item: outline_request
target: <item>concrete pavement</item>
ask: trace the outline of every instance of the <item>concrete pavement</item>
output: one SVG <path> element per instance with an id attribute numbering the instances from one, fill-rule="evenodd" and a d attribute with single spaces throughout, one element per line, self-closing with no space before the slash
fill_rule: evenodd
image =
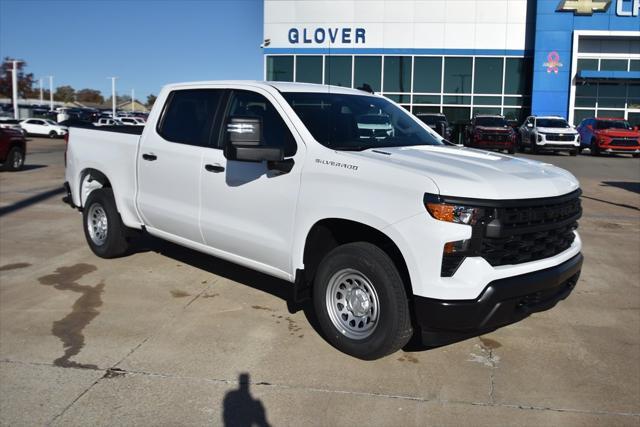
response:
<path id="1" fill-rule="evenodd" d="M 552 155 L 534 156 L 569 169 L 582 181 L 584 215 L 580 228 L 585 247 L 584 271 L 574 294 L 553 309 L 484 336 L 437 349 L 401 352 L 373 362 L 359 361 L 336 351 L 319 336 L 304 312 L 288 313 L 286 301 L 291 293 L 290 284 L 156 239 L 146 239 L 139 252 L 125 258 L 107 261 L 94 256 L 85 243 L 79 214 L 61 203 L 58 190 L 63 180 L 63 142 L 35 139 L 30 142 L 26 171 L 0 174 L 0 424 L 5 425 L 131 425 L 245 425 L 249 423 L 277 425 L 424 425 L 428 424 L 523 425 L 640 425 L 640 163 L 639 159 Z"/>

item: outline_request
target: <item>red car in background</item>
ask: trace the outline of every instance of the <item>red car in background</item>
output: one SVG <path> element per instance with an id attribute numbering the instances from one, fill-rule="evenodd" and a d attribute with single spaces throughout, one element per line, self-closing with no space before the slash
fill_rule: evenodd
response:
<path id="1" fill-rule="evenodd" d="M 12 129 L 0 128 L 0 168 L 3 170 L 15 171 L 23 169 L 26 153 L 26 141 L 22 133 Z"/>
<path id="2" fill-rule="evenodd" d="M 636 126 L 632 128 L 627 120 L 615 118 L 586 118 L 576 128 L 580 136 L 580 149 L 589 148 L 592 155 L 597 156 L 606 153 L 614 153 L 631 154 L 635 157 L 640 157 L 640 132 Z"/>
<path id="3" fill-rule="evenodd" d="M 471 124 L 466 127 L 465 134 L 465 146 L 476 148 L 492 150 L 505 150 L 510 154 L 514 154 L 516 147 L 516 133 L 503 116 L 495 115 L 478 115 L 472 119 Z"/>

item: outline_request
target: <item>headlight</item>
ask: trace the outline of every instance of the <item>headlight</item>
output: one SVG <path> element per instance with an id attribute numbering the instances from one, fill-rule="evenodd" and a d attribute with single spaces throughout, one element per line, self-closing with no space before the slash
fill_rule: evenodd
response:
<path id="1" fill-rule="evenodd" d="M 433 218 L 442 221 L 468 225 L 474 225 L 482 218 L 484 211 L 482 208 L 478 208 L 466 206 L 434 202 L 427 202 L 425 205 L 427 210 Z"/>

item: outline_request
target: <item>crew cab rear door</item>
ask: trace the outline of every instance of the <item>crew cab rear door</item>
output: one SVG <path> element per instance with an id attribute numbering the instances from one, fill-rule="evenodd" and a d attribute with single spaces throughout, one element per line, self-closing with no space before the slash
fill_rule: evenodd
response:
<path id="1" fill-rule="evenodd" d="M 234 261 L 278 275 L 279 272 L 291 273 L 291 246 L 305 147 L 274 96 L 262 88 L 238 88 L 231 91 L 219 129 L 218 148 L 205 151 L 203 162 L 201 188 L 201 229 L 206 245 L 223 253 Z M 254 162 L 227 160 L 222 152 L 227 140 L 226 126 L 230 117 L 259 117 L 263 127 L 263 145 L 283 147 L 286 159 L 294 165 L 289 172 L 270 170 L 265 162 Z"/>
<path id="2" fill-rule="evenodd" d="M 144 133 L 138 155 L 138 186 L 137 205 L 146 226 L 151 232 L 156 231 L 170 234 L 164 238 L 175 236 L 199 243 L 204 243 L 199 228 L 200 183 L 203 153 L 210 150 L 211 130 L 223 98 L 226 91 L 218 89 L 176 89 L 169 94 L 156 127 Z"/>

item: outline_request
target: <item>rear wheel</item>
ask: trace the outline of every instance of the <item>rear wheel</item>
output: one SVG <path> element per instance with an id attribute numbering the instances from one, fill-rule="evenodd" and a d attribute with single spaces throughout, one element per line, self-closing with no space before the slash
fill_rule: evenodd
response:
<path id="1" fill-rule="evenodd" d="M 576 150 L 570 150 L 569 152 L 570 156 L 577 156 L 578 152 L 578 149 L 574 149 Z"/>
<path id="2" fill-rule="evenodd" d="M 635 158 L 639 158 L 640 156 L 640 154 L 636 153 L 632 154 L 632 157 Z"/>
<path id="3" fill-rule="evenodd" d="M 127 253 L 130 246 L 127 237 L 127 233 L 128 229 L 125 227 L 117 210 L 112 190 L 111 188 L 101 188 L 90 193 L 85 204 L 83 211 L 83 218 L 85 237 L 92 251 L 101 258 L 113 258 L 121 256 Z"/>
<path id="4" fill-rule="evenodd" d="M 361 359 L 370 360 L 376 359 L 392 353 L 403 347 L 413 334 L 407 297 L 402 279 L 392 260 L 382 249 L 370 243 L 364 242 L 356 242 L 342 245 L 331 251 L 320 264 L 314 281 L 313 292 L 314 307 L 321 330 L 328 341 L 340 351 Z"/>
<path id="5" fill-rule="evenodd" d="M 513 147 L 512 147 L 507 150 L 509 155 L 510 153 L 511 155 L 515 154 L 516 150 L 514 145 Z"/>
<path id="6" fill-rule="evenodd" d="M 10 150 L 5 161 L 2 166 L 2 170 L 13 171 L 17 171 L 22 169 L 24 165 L 25 156 L 24 151 L 19 147 L 14 147 L 10 149 Z"/>

